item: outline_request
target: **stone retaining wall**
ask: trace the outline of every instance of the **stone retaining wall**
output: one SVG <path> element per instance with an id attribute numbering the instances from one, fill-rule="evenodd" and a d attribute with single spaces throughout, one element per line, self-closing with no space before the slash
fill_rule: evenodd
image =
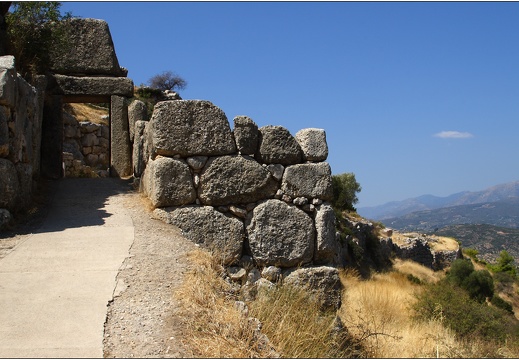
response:
<path id="1" fill-rule="evenodd" d="M 63 160 L 65 168 L 65 177 L 105 177 L 109 176 L 110 157 L 110 128 L 106 125 L 93 123 L 89 121 L 77 121 L 75 117 L 64 111 L 63 114 L 64 132 L 63 151 Z"/>
<path id="2" fill-rule="evenodd" d="M 10 220 L 10 213 L 27 208 L 30 204 L 33 188 L 33 180 L 39 177 L 41 135 L 42 121 L 43 98 L 41 89 L 45 88 L 44 80 L 36 79 L 39 90 L 29 84 L 16 72 L 14 56 L 1 56 L 0 61 L 0 209 L 1 215 L 0 228 Z"/>
<path id="3" fill-rule="evenodd" d="M 328 150 L 325 131 L 321 129 L 303 129 L 294 136 L 283 126 L 266 126 L 259 128 L 253 120 L 245 116 L 235 117 L 233 131 L 223 111 L 208 101 L 194 100 L 176 100 L 157 103 L 150 121 L 135 121 L 133 149 L 134 176 L 138 177 L 142 173 L 140 187 L 156 208 L 154 212 L 156 217 L 181 229 L 184 235 L 196 243 L 218 251 L 224 264 L 238 266 L 247 261 L 259 269 L 273 268 L 288 275 L 296 267 L 304 266 L 311 272 L 315 272 L 315 266 L 325 266 L 319 273 L 328 273 L 335 282 L 330 288 L 337 287 L 336 268 L 339 246 L 335 233 L 335 217 L 329 202 L 332 198 L 331 168 L 326 161 Z"/>

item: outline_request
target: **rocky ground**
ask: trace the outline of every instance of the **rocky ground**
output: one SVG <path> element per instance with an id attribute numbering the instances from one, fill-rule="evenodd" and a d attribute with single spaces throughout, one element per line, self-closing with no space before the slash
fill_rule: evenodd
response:
<path id="1" fill-rule="evenodd" d="M 175 287 L 179 285 L 188 266 L 186 254 L 196 246 L 181 236 L 177 228 L 152 218 L 146 200 L 139 194 L 128 189 L 127 193 L 111 196 L 109 201 L 118 205 L 120 209 L 132 217 L 135 229 L 135 239 L 130 251 L 130 255 L 123 263 L 117 278 L 118 282 L 113 301 L 108 304 L 104 335 L 104 356 L 120 358 L 165 358 L 194 357 L 182 344 L 182 332 L 175 314 L 176 304 L 173 295 Z M 52 185 L 46 188 L 48 195 L 35 206 L 30 215 L 11 230 L 0 233 L 0 258 L 4 257 L 19 243 L 27 239 L 45 221 L 45 210 L 52 196 Z"/>

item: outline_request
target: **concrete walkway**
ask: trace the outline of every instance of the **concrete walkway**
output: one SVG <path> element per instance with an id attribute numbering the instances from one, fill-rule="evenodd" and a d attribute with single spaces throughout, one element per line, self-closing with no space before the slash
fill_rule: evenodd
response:
<path id="1" fill-rule="evenodd" d="M 103 333 L 107 310 L 107 304 L 113 297 L 118 270 L 127 256 L 134 239 L 134 230 L 131 217 L 126 214 L 120 201 L 113 201 L 110 197 L 128 190 L 130 185 L 119 179 L 64 179 L 51 184 L 55 189 L 51 205 L 43 225 L 0 261 L 0 358 L 44 357 L 57 358 L 103 358 Z"/>

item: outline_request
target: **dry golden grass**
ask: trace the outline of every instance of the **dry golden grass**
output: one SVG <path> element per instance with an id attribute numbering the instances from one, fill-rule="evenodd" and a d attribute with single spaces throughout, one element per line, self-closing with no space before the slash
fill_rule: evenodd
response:
<path id="1" fill-rule="evenodd" d="M 98 124 L 109 125 L 109 121 L 103 119 L 102 116 L 110 114 L 109 113 L 108 109 L 103 108 L 92 104 L 82 103 L 68 103 L 64 105 L 64 109 L 71 114 L 74 115 L 79 122 L 84 121 L 89 121 Z"/>
<path id="2" fill-rule="evenodd" d="M 444 277 L 444 272 L 440 271 L 436 272 L 429 268 L 410 260 L 395 259 L 393 262 L 393 269 L 403 274 L 413 276 L 425 283 L 434 283 Z"/>
<path id="3" fill-rule="evenodd" d="M 184 282 L 175 294 L 180 304 L 178 315 L 182 319 L 184 330 L 184 337 L 183 341 L 198 357 L 205 358 L 262 358 L 271 356 L 270 349 L 264 347 L 255 335 L 254 328 L 255 324 L 247 320 L 243 313 L 235 307 L 235 298 L 231 294 L 229 285 L 222 278 L 220 272 L 220 266 L 213 261 L 213 257 L 207 252 L 202 250 L 197 250 L 189 254 L 190 261 L 194 264 L 191 270 L 187 275 Z"/>
<path id="4" fill-rule="evenodd" d="M 415 301 L 414 292 L 419 291 L 419 287 L 407 280 L 406 274 L 395 272 L 390 272 L 383 274 L 377 274 L 367 281 L 362 281 L 356 274 L 346 273 L 342 276 L 345 287 L 343 298 L 343 307 L 339 310 L 339 314 L 349 331 L 363 346 L 366 356 L 380 358 L 452 357 L 452 349 L 457 347 L 454 334 L 443 326 L 440 319 L 424 323 L 417 323 L 412 320 L 410 307 Z"/>

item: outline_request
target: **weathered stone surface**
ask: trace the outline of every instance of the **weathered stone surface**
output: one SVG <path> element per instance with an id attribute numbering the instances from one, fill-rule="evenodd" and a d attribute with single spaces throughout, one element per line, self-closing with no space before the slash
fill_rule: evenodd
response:
<path id="1" fill-rule="evenodd" d="M 271 282 L 276 282 L 281 279 L 282 271 L 282 269 L 278 267 L 272 266 L 268 266 L 263 269 L 261 273 L 261 276 Z"/>
<path id="2" fill-rule="evenodd" d="M 184 236 L 194 242 L 203 245 L 212 251 L 219 257 L 221 257 L 225 264 L 230 264 L 238 261 L 242 255 L 243 242 L 245 235 L 243 222 L 233 217 L 221 213 L 209 206 L 187 206 L 182 208 L 161 210 L 166 213 L 165 217 L 167 222 L 180 228 Z"/>
<path id="3" fill-rule="evenodd" d="M 90 74 L 120 76 L 126 76 L 125 72 L 119 66 L 108 24 L 104 20 L 92 19 L 74 18 L 67 21 L 66 34 L 70 46 L 66 46 L 66 49 L 55 49 L 51 52 L 53 63 L 52 69 L 55 73 L 66 74 L 73 74 L 86 75 Z"/>
<path id="4" fill-rule="evenodd" d="M 146 129 L 148 122 L 146 121 L 138 120 L 135 124 L 135 136 L 133 146 L 133 171 L 134 177 L 140 178 L 144 171 L 146 163 L 145 160 L 145 147 Z"/>
<path id="5" fill-rule="evenodd" d="M 154 160 L 148 162 L 142 178 L 142 185 L 144 191 L 155 207 L 162 207 L 184 205 L 195 202 L 196 193 L 192 183 L 189 167 L 184 161 L 165 157 L 158 157 Z"/>
<path id="6" fill-rule="evenodd" d="M 279 200 L 273 199 L 262 202 L 254 208 L 251 219 L 247 221 L 247 231 L 250 247 L 254 260 L 261 266 L 266 266 L 271 265 L 281 267 L 291 267 L 303 264 L 308 263 L 312 260 L 314 251 L 315 231 L 312 219 L 306 213 L 294 206 L 290 206 Z"/>
<path id="7" fill-rule="evenodd" d="M 8 127 L 9 113 L 7 108 L 3 106 L 0 106 L 0 157 L 7 157 L 9 153 L 9 129 Z"/>
<path id="8" fill-rule="evenodd" d="M 271 172 L 274 178 L 278 181 L 279 181 L 282 179 L 284 171 L 284 166 L 280 164 L 269 164 L 266 168 Z"/>
<path id="9" fill-rule="evenodd" d="M 434 258 L 427 240 L 425 237 L 409 238 L 406 243 L 402 245 L 393 244 L 394 251 L 396 256 L 402 259 L 408 259 L 416 262 L 432 269 L 433 265 Z"/>
<path id="10" fill-rule="evenodd" d="M 432 268 L 436 271 L 442 270 L 450 266 L 455 260 L 463 257 L 462 252 L 460 247 L 456 250 L 431 251 L 433 258 Z"/>
<path id="11" fill-rule="evenodd" d="M 328 155 L 328 148 L 326 140 L 326 134 L 323 129 L 307 128 L 308 129 L 303 129 L 296 133 L 295 138 L 301 147 L 303 152 L 303 156 L 304 160 L 317 162 L 326 160 Z"/>
<path id="12" fill-rule="evenodd" d="M 130 140 L 133 144 L 134 140 L 134 135 L 135 123 L 138 121 L 148 121 L 148 112 L 147 107 L 145 103 L 139 100 L 135 100 L 129 105 L 128 110 L 128 116 L 130 135 Z"/>
<path id="13" fill-rule="evenodd" d="M 208 101 L 196 100 L 162 101 L 156 104 L 150 123 L 150 142 L 156 154 L 168 156 L 180 155 L 184 157 L 201 155 L 208 156 L 227 155 L 236 153 L 236 148 L 225 113 L 220 109 Z"/>
<path id="14" fill-rule="evenodd" d="M 32 197 L 32 165 L 25 163 L 19 163 L 15 165 L 19 184 L 19 192 L 18 196 L 17 207 L 21 209 L 26 209 L 30 205 Z"/>
<path id="15" fill-rule="evenodd" d="M 336 264 L 339 251 L 340 251 L 339 244 L 336 239 L 336 221 L 335 214 L 332 207 L 328 204 L 320 206 L 315 215 L 316 239 L 316 247 L 314 257 L 314 264 Z"/>
<path id="16" fill-rule="evenodd" d="M 0 105 L 7 106 L 11 108 L 15 107 L 16 103 L 16 85 L 17 75 L 15 67 L 15 60 L 14 56 L 8 55 L 0 57 Z"/>
<path id="17" fill-rule="evenodd" d="M 324 162 L 314 163 L 299 164 L 286 167 L 283 177 L 281 188 L 284 193 L 294 198 L 297 197 L 318 198 L 324 200 L 331 200 L 333 196 L 332 186 L 331 169 L 328 163 Z"/>
<path id="18" fill-rule="evenodd" d="M 46 96 L 45 99 L 44 106 L 42 132 L 42 139 L 44 139 L 41 144 L 41 171 L 43 176 L 54 179 L 62 178 L 62 161 L 63 145 L 62 140 L 63 118 L 62 116 L 63 104 L 61 96 Z"/>
<path id="19" fill-rule="evenodd" d="M 342 287 L 337 269 L 333 267 L 323 266 L 318 267 L 313 267 L 301 268 L 287 271 L 284 275 L 284 284 L 286 284 L 306 288 L 318 298 L 323 308 L 330 308 L 336 310 L 341 306 L 341 293 Z"/>
<path id="20" fill-rule="evenodd" d="M 198 171 L 202 169 L 205 165 L 208 159 L 208 157 L 206 156 L 197 156 L 193 157 L 190 157 L 186 159 L 186 160 L 188 164 L 194 171 Z"/>
<path id="21" fill-rule="evenodd" d="M 225 156 L 210 158 L 201 173 L 200 184 L 198 190 L 199 199 L 203 204 L 216 206 L 221 205 L 227 205 L 237 203 L 249 203 L 272 197 L 277 192 L 277 183 L 272 177 L 270 172 L 250 157 L 237 155 Z"/>
<path id="22" fill-rule="evenodd" d="M 254 121 L 248 117 L 244 116 L 238 116 L 234 118 L 234 129 L 233 133 L 238 151 L 243 155 L 254 155 L 257 151 L 258 146 L 259 134 L 258 127 Z"/>
<path id="23" fill-rule="evenodd" d="M 2 230 L 7 227 L 7 226 L 12 219 L 12 217 L 10 213 L 7 209 L 1 209 L 0 207 L 0 230 Z"/>
<path id="24" fill-rule="evenodd" d="M 0 158 L 0 208 L 5 208 L 9 210 L 15 209 L 17 205 L 18 195 L 20 190 L 18 178 L 16 169 L 13 163 L 6 159 Z"/>
<path id="25" fill-rule="evenodd" d="M 57 74 L 53 76 L 55 80 L 55 86 L 51 91 L 56 95 L 95 96 L 100 96 L 109 97 L 113 95 L 128 97 L 133 97 L 133 82 L 131 79 L 123 77 L 76 77 Z"/>
<path id="26" fill-rule="evenodd" d="M 111 108 L 110 112 L 111 124 L 110 128 L 111 132 L 111 166 L 110 170 L 112 176 L 124 177 L 132 175 L 132 152 L 129 137 L 128 112 L 128 108 L 123 97 L 115 95 L 111 97 Z"/>
<path id="27" fill-rule="evenodd" d="M 286 128 L 279 126 L 269 126 L 271 125 L 262 127 L 259 129 L 260 135 L 258 158 L 262 163 L 269 164 L 276 163 L 284 165 L 290 165 L 302 162 L 302 151 L 299 144 Z"/>

